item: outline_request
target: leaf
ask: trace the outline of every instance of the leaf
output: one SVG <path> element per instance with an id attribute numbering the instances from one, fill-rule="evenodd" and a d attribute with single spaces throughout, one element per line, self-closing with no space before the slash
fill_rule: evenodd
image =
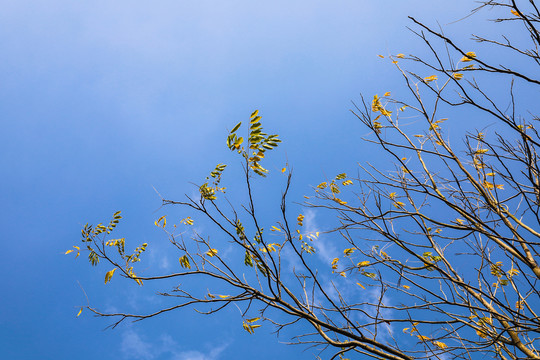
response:
<path id="1" fill-rule="evenodd" d="M 406 56 L 404 54 L 400 53 L 401 54 L 397 54 L 396 57 L 399 58 L 403 58 Z"/>
<path id="2" fill-rule="evenodd" d="M 461 80 L 463 78 L 463 74 L 459 73 L 455 73 L 451 76 L 456 80 Z"/>
<path id="3" fill-rule="evenodd" d="M 164 215 L 159 218 L 159 219 L 154 222 L 155 226 L 162 227 L 164 228 L 166 225 L 166 215 Z M 160 223 L 163 221 L 163 224 Z"/>
<path id="4" fill-rule="evenodd" d="M 357 249 L 355 248 L 348 248 L 343 251 L 344 252 L 344 256 L 349 256 Z"/>
<path id="5" fill-rule="evenodd" d="M 114 273 L 117 269 L 118 268 L 116 268 L 112 269 L 113 270 L 107 272 L 105 276 L 105 284 L 107 284 L 111 280 Z"/>
<path id="6" fill-rule="evenodd" d="M 280 232 L 283 231 L 279 228 L 275 226 L 272 226 L 271 229 L 271 231 L 276 231 Z"/>
<path id="7" fill-rule="evenodd" d="M 250 116 L 250 118 L 253 118 L 257 116 L 259 111 L 260 110 L 255 110 Z"/>
<path id="8" fill-rule="evenodd" d="M 383 58 L 385 57 L 382 55 L 377 55 L 378 57 Z"/>
<path id="9" fill-rule="evenodd" d="M 489 181 L 485 181 L 484 180 L 483 185 L 486 189 L 490 190 L 494 189 L 494 187 L 493 183 L 487 182 Z"/>
<path id="10" fill-rule="evenodd" d="M 518 17 L 520 17 L 520 15 L 516 10 L 512 9 L 509 11 L 514 15 Z"/>
<path id="11" fill-rule="evenodd" d="M 437 76 L 436 75 L 432 75 L 432 76 L 425 77 L 424 80 L 426 83 L 430 83 L 429 82 L 437 80 Z"/>
<path id="12" fill-rule="evenodd" d="M 460 62 L 469 62 L 473 60 L 476 56 L 475 52 L 467 52 L 464 57 L 460 59 Z"/>
<path id="13" fill-rule="evenodd" d="M 408 290 L 409 288 L 410 290 L 410 286 L 406 285 L 402 285 L 402 287 Z"/>
<path id="14" fill-rule="evenodd" d="M 225 299 L 229 298 L 231 296 L 229 295 L 218 295 L 220 298 Z"/>
<path id="15" fill-rule="evenodd" d="M 210 250 L 206 252 L 206 255 L 210 257 L 211 257 L 215 256 L 218 252 L 218 250 L 214 249 L 210 249 Z"/>
<path id="16" fill-rule="evenodd" d="M 475 151 L 475 154 L 484 154 L 488 152 L 490 150 L 488 149 L 479 149 Z"/>
<path id="17" fill-rule="evenodd" d="M 248 251 L 246 250 L 244 262 L 245 265 L 248 266 L 253 267 L 253 264 L 252 259 Z"/>
<path id="18" fill-rule="evenodd" d="M 192 219 L 190 218 L 192 217 L 188 217 L 183 219 L 179 222 L 186 224 L 187 225 L 192 225 L 194 224 L 194 220 Z"/>
<path id="19" fill-rule="evenodd" d="M 191 267 L 189 259 L 187 255 L 185 255 L 179 258 L 180 265 L 184 268 L 190 269 Z"/>
<path id="20" fill-rule="evenodd" d="M 391 92 L 385 92 L 384 94 L 385 98 L 386 96 L 390 96 L 391 94 Z"/>
<path id="21" fill-rule="evenodd" d="M 240 127 L 242 123 L 240 121 L 238 124 L 234 126 L 232 130 L 231 129 L 230 133 L 233 133 L 237 131 Z"/>
<path id="22" fill-rule="evenodd" d="M 72 249 L 68 250 L 65 252 L 65 256 L 66 255 L 74 251 L 75 250 L 70 250 Z"/>
<path id="23" fill-rule="evenodd" d="M 357 282 L 356 284 L 361 287 L 361 288 L 365 290 L 365 288 L 361 283 Z"/>
<path id="24" fill-rule="evenodd" d="M 255 317 L 257 318 L 247 319 L 245 320 L 249 323 L 255 322 L 261 319 L 259 318 L 261 317 Z"/>
<path id="25" fill-rule="evenodd" d="M 283 173 L 286 171 L 286 167 L 283 167 L 281 170 L 282 174 Z"/>
<path id="26" fill-rule="evenodd" d="M 76 316 L 77 317 L 79 317 L 81 314 L 83 310 L 83 308 L 82 306 Z"/>
<path id="27" fill-rule="evenodd" d="M 324 189 L 328 186 L 327 182 L 323 182 L 318 185 L 317 186 L 318 189 Z"/>
<path id="28" fill-rule="evenodd" d="M 448 346 L 444 343 L 437 341 L 433 341 L 432 343 L 436 346 L 441 349 L 446 349 Z"/>
<path id="29" fill-rule="evenodd" d="M 346 277 L 346 273 L 343 271 L 338 274 L 342 276 L 342 277 Z"/>
<path id="30" fill-rule="evenodd" d="M 370 265 L 370 261 L 361 261 L 363 262 L 359 262 L 357 265 L 357 267 L 362 268 L 360 267 L 365 267 Z"/>
<path id="31" fill-rule="evenodd" d="M 430 338 L 426 336 L 422 335 L 417 335 L 417 338 L 421 340 L 421 341 L 430 340 Z"/>

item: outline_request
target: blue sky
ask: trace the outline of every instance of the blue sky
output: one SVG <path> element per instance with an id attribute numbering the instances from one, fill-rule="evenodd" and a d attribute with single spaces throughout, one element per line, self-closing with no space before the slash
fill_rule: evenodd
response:
<path id="1" fill-rule="evenodd" d="M 287 333 L 277 339 L 268 325 L 251 335 L 244 331 L 235 308 L 207 318 L 188 310 L 103 332 L 108 320 L 94 318 L 87 313 L 75 318 L 79 306 L 86 302 L 78 281 L 90 297 L 91 303 L 103 309 L 143 310 L 160 304 L 150 287 L 141 289 L 119 283 L 103 284 L 104 268 L 92 269 L 85 261 L 62 254 L 78 241 L 82 224 L 106 221 L 114 211 L 122 209 L 125 219 L 118 231 L 136 243 L 151 243 L 148 265 L 167 270 L 172 266 L 163 234 L 152 223 L 165 212 L 153 187 L 166 197 L 176 199 L 194 190 L 189 182 L 200 182 L 217 163 L 237 161 L 224 146 L 227 131 L 258 107 L 267 130 L 280 134 L 284 142 L 272 157 L 272 171 L 289 162 L 295 170 L 292 198 L 297 201 L 326 175 L 356 170 L 356 163 L 374 159 L 372 151 L 360 139 L 366 132 L 349 112 L 351 101 L 399 87 L 399 76 L 376 54 L 423 53 L 423 47 L 405 27 L 411 25 L 405 16 L 412 15 L 434 26 L 438 20 L 452 36 L 467 36 L 474 22 L 446 25 L 462 17 L 475 5 L 466 1 L 321 1 L 157 1 L 3 1 L 0 16 L 0 105 L 3 129 L 0 135 L 0 165 L 4 170 L 0 179 L 2 246 L 0 268 L 5 275 L 0 303 L 0 345 L 5 359 L 162 359 L 213 360 L 243 357 L 313 359 L 315 351 L 279 344 L 288 340 Z M 268 185 L 279 195 L 279 180 Z M 313 227 L 321 226 L 315 214 L 311 214 Z M 274 209 L 262 214 L 271 217 Z"/>

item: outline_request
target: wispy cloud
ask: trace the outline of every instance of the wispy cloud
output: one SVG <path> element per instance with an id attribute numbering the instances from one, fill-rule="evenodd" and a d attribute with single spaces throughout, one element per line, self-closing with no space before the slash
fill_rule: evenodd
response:
<path id="1" fill-rule="evenodd" d="M 331 260 L 339 255 L 339 252 L 336 247 L 329 243 L 324 235 L 320 235 L 315 241 L 316 252 L 321 261 L 322 261 L 326 264 L 330 264 Z M 307 209 L 304 213 L 304 227 L 307 234 L 313 234 L 321 231 L 319 226 L 316 220 L 316 211 L 312 209 Z"/>
<path id="2" fill-rule="evenodd" d="M 154 341 L 148 339 L 133 329 L 128 329 L 122 334 L 121 351 L 124 359 L 150 360 L 154 359 L 181 360 L 218 360 L 221 354 L 230 344 L 224 343 L 218 346 L 213 345 L 204 350 L 200 350 L 186 349 L 178 343 L 168 334 L 164 334 Z"/>
<path id="3" fill-rule="evenodd" d="M 122 337 L 121 350 L 125 358 L 139 359 L 146 360 L 153 359 L 155 356 L 151 344 L 145 341 L 138 333 L 133 330 L 127 330 Z"/>

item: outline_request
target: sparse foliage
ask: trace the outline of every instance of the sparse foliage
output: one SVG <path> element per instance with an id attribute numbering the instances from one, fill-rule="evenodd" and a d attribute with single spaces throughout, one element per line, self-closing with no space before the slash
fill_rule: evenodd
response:
<path id="1" fill-rule="evenodd" d="M 316 185 L 303 206 L 336 219 L 334 228 L 321 232 L 305 229 L 306 215 L 288 212 L 288 194 L 293 173 L 284 167 L 286 179 L 281 201 L 281 219 L 264 227 L 269 222 L 260 218 L 252 188 L 253 181 L 264 181 L 269 172 L 263 165 L 267 154 L 281 143 L 278 135 L 264 134 L 258 110 L 249 117 L 246 141 L 240 134 L 242 122 L 233 127 L 227 138 L 227 147 L 241 156 L 248 203 L 231 206 L 220 183 L 227 165 L 218 164 L 199 188 L 199 198 L 187 197 L 185 201 L 162 200 L 165 205 L 177 205 L 193 212 L 178 225 L 167 225 L 167 216 L 160 217 L 154 224 L 165 231 L 180 260 L 175 273 L 150 276 L 136 275 L 134 268 L 149 245 L 144 243 L 127 255 L 125 238 L 108 239 L 121 217 L 118 211 L 108 225 L 85 226 L 82 232 L 83 245 L 65 253 L 87 251 L 91 264 L 105 263 L 112 268 L 105 274 L 105 283 L 110 282 L 115 272 L 138 283 L 200 276 L 218 283 L 229 294 L 199 293 L 180 286 L 160 294 L 175 299 L 176 305 L 148 314 L 104 313 L 91 306 L 86 307 L 95 314 L 115 318 L 115 325 L 126 319 L 140 320 L 180 308 L 197 306 L 197 310 L 210 314 L 234 303 L 242 309 L 241 327 L 253 334 L 266 321 L 278 329 L 302 323 L 294 343 L 307 344 L 332 353 L 328 358 L 431 359 L 462 358 L 539 359 L 540 333 L 540 263 L 540 186 L 538 116 L 532 114 L 534 104 L 522 103 L 516 97 L 516 86 L 540 94 L 540 32 L 540 14 L 535 1 L 497 1 L 484 1 L 474 12 L 490 8 L 503 35 L 497 40 L 474 35 L 478 49 L 461 48 L 458 42 L 412 18 L 418 36 L 430 52 L 423 57 L 401 54 L 385 56 L 402 76 L 407 94 L 398 100 L 389 92 L 360 103 L 353 112 L 370 131 L 366 139 L 395 164 L 388 170 L 364 162 L 357 177 L 341 173 Z M 199 216 L 215 225 L 221 241 L 203 237 L 192 229 L 190 238 L 185 235 Z M 324 237 L 340 248 L 341 256 L 325 260 L 316 250 Z M 461 144 L 448 134 L 453 122 L 467 125 Z M 488 55 L 494 50 L 508 53 L 514 61 L 506 65 Z M 232 251 L 225 255 L 223 236 L 229 240 Z M 472 119 L 459 122 L 464 115 Z M 504 88 L 507 96 L 498 95 Z"/>

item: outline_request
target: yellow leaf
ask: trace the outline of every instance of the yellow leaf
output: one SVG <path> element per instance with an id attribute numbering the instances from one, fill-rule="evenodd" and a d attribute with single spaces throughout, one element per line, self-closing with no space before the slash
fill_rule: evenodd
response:
<path id="1" fill-rule="evenodd" d="M 320 183 L 317 187 L 317 188 L 322 189 L 326 188 L 327 186 L 327 182 L 324 182 Z"/>
<path id="2" fill-rule="evenodd" d="M 257 318 L 247 319 L 245 320 L 249 323 L 255 322 L 261 319 L 259 318 L 261 317 L 255 317 Z"/>
<path id="3" fill-rule="evenodd" d="M 185 255 L 179 258 L 180 265 L 184 268 L 186 268 L 190 269 L 191 267 L 188 256 L 186 255 Z"/>
<path id="4" fill-rule="evenodd" d="M 516 10 L 512 9 L 509 11 L 514 15 L 520 17 L 520 15 Z"/>
<path id="5" fill-rule="evenodd" d="M 378 57 L 383 58 L 385 57 L 382 55 L 377 55 Z"/>
<path id="6" fill-rule="evenodd" d="M 166 215 L 163 215 L 165 216 L 161 216 L 158 220 L 156 220 L 154 224 L 156 225 L 154 226 L 163 227 L 163 229 L 166 225 Z M 163 220 L 163 225 L 161 225 L 161 223 Z"/>
<path id="7" fill-rule="evenodd" d="M 72 249 L 68 250 L 64 253 L 67 254 L 68 254 L 74 251 L 75 250 L 70 250 Z"/>
<path id="8" fill-rule="evenodd" d="M 272 226 L 271 231 L 276 231 L 281 232 L 281 229 L 275 226 Z"/>
<path id="9" fill-rule="evenodd" d="M 210 250 L 206 252 L 206 255 L 210 257 L 216 256 L 215 255 L 219 252 L 216 249 L 210 249 Z"/>
<path id="10" fill-rule="evenodd" d="M 483 185 L 486 189 L 491 190 L 494 188 L 494 185 L 491 183 L 487 181 L 485 181 L 484 180 Z"/>
<path id="11" fill-rule="evenodd" d="M 365 267 L 370 265 L 370 261 L 361 261 L 363 262 L 359 262 L 357 265 L 357 267 Z"/>
<path id="12" fill-rule="evenodd" d="M 346 273 L 345 272 L 341 272 L 339 273 L 342 277 L 346 277 Z"/>
<path id="13" fill-rule="evenodd" d="M 408 290 L 409 288 L 410 290 L 410 286 L 406 285 L 402 285 L 402 287 Z"/>
<path id="14" fill-rule="evenodd" d="M 83 308 L 82 306 L 76 316 L 77 317 L 79 317 L 81 315 Z"/>
<path id="15" fill-rule="evenodd" d="M 404 54 L 400 53 L 401 54 L 397 54 L 396 57 L 399 58 L 403 58 L 406 56 Z"/>
<path id="16" fill-rule="evenodd" d="M 483 154 L 488 152 L 490 150 L 488 149 L 479 149 L 474 153 L 479 154 Z"/>
<path id="17" fill-rule="evenodd" d="M 436 75 L 432 75 L 432 76 L 425 77 L 424 80 L 426 83 L 430 83 L 429 82 L 437 80 L 437 76 Z"/>
<path id="18" fill-rule="evenodd" d="M 110 282 L 111 279 L 114 273 L 117 269 L 118 268 L 116 268 L 112 269 L 113 270 L 107 272 L 105 276 L 105 284 L 109 282 Z"/>
<path id="19" fill-rule="evenodd" d="M 399 201 L 395 201 L 393 204 L 395 208 L 403 208 L 405 204 L 404 203 Z"/>
<path id="20" fill-rule="evenodd" d="M 393 192 L 389 194 L 390 199 L 394 199 L 396 196 L 396 192 Z"/>
<path id="21" fill-rule="evenodd" d="M 343 251 L 344 252 L 344 256 L 349 256 L 357 249 L 355 248 L 348 248 Z"/>
<path id="22" fill-rule="evenodd" d="M 461 80 L 463 78 L 463 74 L 459 73 L 455 73 L 452 75 L 455 80 Z"/>
<path id="23" fill-rule="evenodd" d="M 251 115 L 250 117 L 253 118 L 257 116 L 259 111 L 260 110 L 255 110 Z"/>
<path id="24" fill-rule="evenodd" d="M 444 343 L 437 341 L 433 341 L 432 343 L 436 346 L 440 348 L 441 349 L 446 349 L 448 346 Z"/>
<path id="25" fill-rule="evenodd" d="M 230 297 L 230 295 L 218 295 L 220 298 L 225 299 Z"/>
<path id="26" fill-rule="evenodd" d="M 476 330 L 476 334 L 478 335 L 482 338 L 487 338 L 487 334 L 485 332 L 478 330 Z"/>
<path id="27" fill-rule="evenodd" d="M 384 94 L 385 98 L 386 96 L 390 96 L 391 94 L 391 92 L 385 92 Z"/>
<path id="28" fill-rule="evenodd" d="M 187 225 L 192 225 L 194 224 L 194 220 L 192 219 L 190 218 L 192 217 L 188 217 L 183 219 L 179 222 L 186 224 Z"/>
<path id="29" fill-rule="evenodd" d="M 476 56 L 475 52 L 467 52 L 464 57 L 460 59 L 460 62 L 468 62 L 473 60 Z"/>
<path id="30" fill-rule="evenodd" d="M 430 340 L 430 338 L 426 336 L 421 335 L 417 335 L 417 338 L 423 341 L 426 340 Z"/>
<path id="31" fill-rule="evenodd" d="M 362 284 L 357 282 L 356 284 L 362 288 L 362 289 L 366 289 L 365 288 Z"/>
<path id="32" fill-rule="evenodd" d="M 286 167 L 283 167 L 281 170 L 282 174 L 283 173 L 286 171 Z"/>

